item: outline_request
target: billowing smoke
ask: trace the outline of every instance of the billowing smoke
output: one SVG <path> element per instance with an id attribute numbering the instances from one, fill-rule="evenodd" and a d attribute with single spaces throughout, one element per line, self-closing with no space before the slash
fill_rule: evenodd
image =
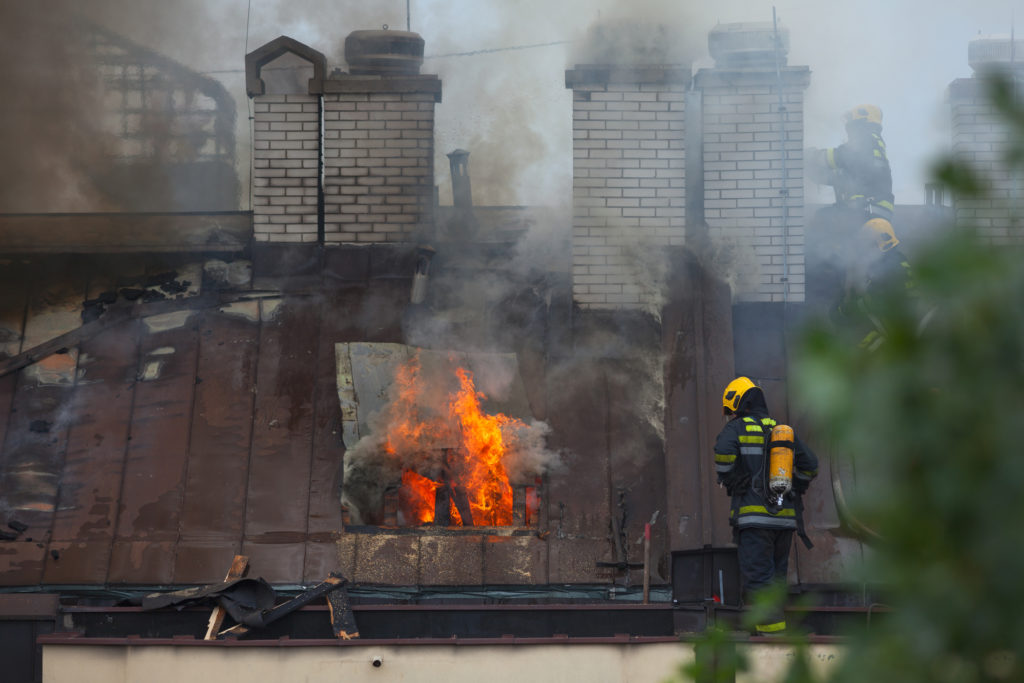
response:
<path id="1" fill-rule="evenodd" d="M 78 3 L 61 1 L 46 4 L 13 2 L 0 4 L 0 25 L 7 27 L 0 45 L 0 58 L 5 66 L 0 71 L 0 86 L 7 95 L 0 106 L 0 147 L 4 150 L 0 173 L 0 212 L 98 210 L 113 209 L 92 181 L 90 173 L 106 159 L 110 142 L 102 132 L 99 76 L 93 60 L 82 57 L 89 55 L 85 32 L 76 30 L 71 11 Z"/>
<path id="2" fill-rule="evenodd" d="M 173 45 L 186 56 L 208 53 L 217 43 L 215 27 L 222 8 L 192 2 L 160 6 L 114 0 L 83 4 L 60 0 L 53 3 L 6 3 L 0 11 L 0 21 L 9 28 L 2 49 L 6 65 L 0 80 L 6 91 L 19 93 L 0 105 L 0 135 L 6 155 L 0 183 L 0 212 L 207 211 L 237 209 L 241 194 L 235 147 L 236 126 L 235 103 L 222 83 L 151 48 L 154 44 Z"/>
<path id="3" fill-rule="evenodd" d="M 558 206 L 569 195 L 571 147 L 564 68 L 601 58 L 601 44 L 608 56 L 704 65 L 707 58 L 707 33 L 717 22 L 770 21 L 774 9 L 791 34 L 790 64 L 810 65 L 813 75 L 807 98 L 805 124 L 807 144 L 823 147 L 841 142 L 840 115 L 852 105 L 873 101 L 886 112 L 886 136 L 894 166 L 897 203 L 919 203 L 931 159 L 944 147 L 948 128 L 942 95 L 950 80 L 967 75 L 966 43 L 978 33 L 1010 33 L 1014 0 L 984 0 L 934 12 L 934 4 L 914 0 L 895 7 L 880 0 L 819 4 L 790 0 L 764 5 L 741 0 L 723 0 L 712 5 L 671 0 L 572 0 L 556 3 L 534 0 L 511 3 L 440 0 L 411 0 L 411 28 L 425 37 L 428 55 L 461 55 L 427 60 L 423 72 L 439 74 L 444 81 L 444 98 L 438 109 L 438 176 L 442 197 L 449 196 L 443 154 L 459 146 L 475 152 L 476 191 L 481 204 Z M 101 109 L 90 60 L 81 58 L 85 19 L 225 84 L 240 113 L 247 110 L 242 63 L 243 54 L 281 35 L 289 35 L 327 54 L 331 67 L 341 67 L 344 36 L 356 28 L 406 28 L 406 2 L 339 3 L 309 0 L 259 2 L 98 0 L 87 5 L 59 0 L 46 3 L 5 3 L 0 17 L 8 28 L 2 53 L 7 57 L 1 83 L 20 96 L 7 99 L 2 110 L 6 162 L 2 186 L 2 211 L 118 210 L 91 186 L 89 173 L 107 153 L 96 117 Z M 239 114 L 235 131 L 237 168 L 242 189 L 247 181 L 249 134 L 247 117 Z M 904 28 L 919 21 L 928 16 L 929 30 L 907 41 Z M 229 208 L 248 208 L 248 195 L 243 189 Z M 809 201 L 827 201 L 827 192 L 811 187 Z M 635 27 L 641 40 L 623 39 Z"/>

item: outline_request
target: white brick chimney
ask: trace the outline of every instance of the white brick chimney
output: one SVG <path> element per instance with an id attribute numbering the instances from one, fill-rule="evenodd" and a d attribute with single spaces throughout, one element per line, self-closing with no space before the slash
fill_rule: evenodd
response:
<path id="1" fill-rule="evenodd" d="M 324 55 L 284 35 L 246 56 L 247 89 L 254 102 L 253 216 L 255 240 L 264 242 L 387 243 L 411 241 L 433 229 L 434 181 L 434 109 L 442 94 L 438 77 L 418 74 L 424 41 L 415 34 L 403 32 L 367 31 L 352 33 L 357 39 L 352 50 L 347 39 L 346 52 L 352 73 L 337 73 L 327 78 Z M 288 52 L 308 61 L 315 71 L 304 94 L 267 94 L 259 73 L 263 66 Z"/>
<path id="2" fill-rule="evenodd" d="M 803 172 L 803 126 L 804 92 L 810 81 L 809 67 L 786 67 L 785 43 L 775 50 L 772 24 L 725 24 L 709 33 L 709 43 L 716 67 L 698 70 L 693 81 L 701 101 L 704 215 L 711 237 L 750 251 L 753 256 L 748 267 L 757 269 L 755 285 L 733 292 L 738 301 L 793 302 L 805 300 Z"/>
<path id="3" fill-rule="evenodd" d="M 566 72 L 566 85 L 573 90 L 573 179 L 574 209 L 572 242 L 573 254 L 573 298 L 584 308 L 644 308 L 655 294 L 646 289 L 643 252 L 683 245 L 685 234 L 685 201 L 684 96 L 690 81 L 690 69 L 656 66 L 618 67 L 580 65 Z"/>
<path id="4" fill-rule="evenodd" d="M 1024 190 L 1019 172 L 1015 176 L 1004 161 L 1011 142 L 1011 130 L 991 101 L 984 76 L 989 70 L 1001 70 L 1017 83 L 1018 93 L 1024 90 L 1024 40 L 1016 40 L 1012 47 L 1009 37 L 979 37 L 970 43 L 968 49 L 969 64 L 976 70 L 974 77 L 954 80 L 948 87 L 947 94 L 952 120 L 952 151 L 954 156 L 965 162 L 990 184 L 987 196 L 980 198 L 954 197 L 954 211 L 957 224 L 973 227 L 982 239 L 993 244 L 1024 244 L 1024 226 L 1020 225 L 1021 213 L 1024 209 Z"/>

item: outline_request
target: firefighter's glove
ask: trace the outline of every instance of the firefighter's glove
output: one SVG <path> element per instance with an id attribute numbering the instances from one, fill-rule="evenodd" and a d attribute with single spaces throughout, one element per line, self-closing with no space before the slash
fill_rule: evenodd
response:
<path id="1" fill-rule="evenodd" d="M 751 477 L 749 473 L 744 473 L 724 482 L 728 495 L 733 496 L 738 496 L 743 495 L 749 491 L 751 481 Z"/>
<path id="2" fill-rule="evenodd" d="M 810 480 L 797 477 L 793 477 L 792 490 L 796 495 L 803 495 L 808 489 L 810 484 Z"/>

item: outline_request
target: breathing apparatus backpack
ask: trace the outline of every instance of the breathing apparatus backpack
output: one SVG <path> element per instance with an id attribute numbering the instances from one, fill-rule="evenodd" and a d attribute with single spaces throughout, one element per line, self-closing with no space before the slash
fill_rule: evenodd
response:
<path id="1" fill-rule="evenodd" d="M 773 427 L 767 448 L 768 452 L 767 490 L 769 502 L 778 509 L 782 508 L 784 496 L 792 490 L 794 458 L 794 431 L 789 425 L 778 424 Z"/>
<path id="2" fill-rule="evenodd" d="M 782 508 L 785 496 L 793 490 L 793 472 L 795 456 L 795 437 L 792 427 L 778 423 L 772 430 L 769 442 L 766 444 L 767 484 L 766 488 L 768 505 L 775 513 Z M 802 496 L 798 493 L 793 496 L 793 502 L 797 525 L 797 534 L 808 549 L 813 548 L 813 544 L 807 534 L 804 525 Z"/>

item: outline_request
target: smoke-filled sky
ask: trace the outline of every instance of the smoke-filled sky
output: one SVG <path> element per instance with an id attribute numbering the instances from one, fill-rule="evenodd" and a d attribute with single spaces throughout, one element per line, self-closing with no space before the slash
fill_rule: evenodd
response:
<path id="1" fill-rule="evenodd" d="M 805 111 L 807 146 L 830 146 L 842 142 L 841 114 L 855 104 L 874 103 L 882 107 L 897 203 L 921 203 L 930 161 L 949 140 L 944 95 L 949 82 L 972 74 L 967 62 L 967 44 L 979 34 L 1010 34 L 1015 0 L 936 3 L 929 0 L 775 0 L 505 0 L 216 0 L 91 0 L 31 3 L 47 13 L 75 11 L 137 43 L 220 80 L 236 100 L 242 208 L 248 208 L 248 107 L 243 74 L 245 53 L 285 34 L 328 55 L 328 70 L 345 67 L 342 57 L 345 35 L 356 29 L 406 28 L 408 6 L 411 29 L 425 37 L 427 59 L 421 72 L 441 76 L 444 99 L 437 109 L 437 174 L 443 204 L 450 201 L 445 154 L 458 147 L 469 149 L 474 198 L 478 204 L 564 204 L 571 195 L 571 94 L 564 86 L 564 69 L 594 56 L 586 40 L 600 24 L 621 29 L 624 37 L 661 35 L 669 38 L 663 61 L 709 66 L 706 34 L 719 22 L 772 22 L 773 7 L 790 36 L 789 65 L 809 65 L 812 75 Z M 41 32 L 30 37 L 48 49 L 35 49 L 32 60 L 5 59 L 5 70 L 32 67 L 32 73 L 2 79 L 28 96 L 45 79 L 47 58 L 69 74 L 65 51 L 58 49 L 65 36 Z M 0 142 L 6 149 L 33 136 L 33 117 L 5 117 Z M 4 33 L 24 35 L 27 10 L 0 9 Z M 93 207 L 43 200 L 33 210 L 89 210 Z M 34 154 L 17 156 L 26 164 L 43 154 L 43 144 L 36 137 Z M 661 56 L 661 46 L 647 44 L 643 52 Z M 52 123 L 38 135 L 54 140 Z M 606 48 L 615 34 L 601 31 Z M 499 48 L 515 49 L 450 56 Z"/>

